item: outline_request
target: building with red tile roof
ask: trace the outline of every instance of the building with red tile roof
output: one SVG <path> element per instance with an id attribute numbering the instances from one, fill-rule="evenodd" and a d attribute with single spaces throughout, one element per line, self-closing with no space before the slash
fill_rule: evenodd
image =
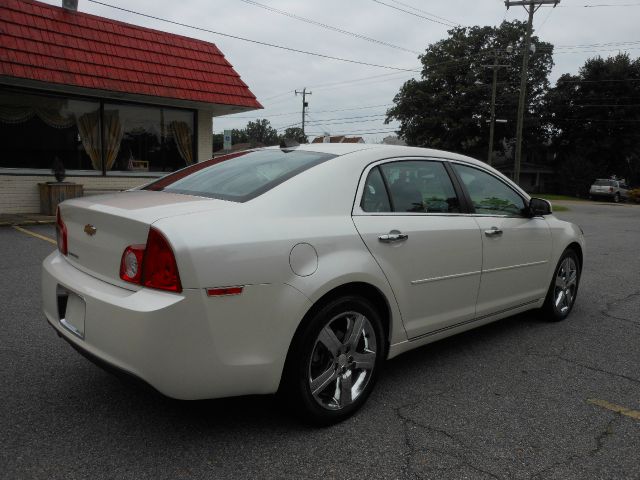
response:
<path id="1" fill-rule="evenodd" d="M 70 176 L 84 184 L 87 191 L 130 186 L 189 164 L 212 157 L 212 117 L 263 108 L 257 99 L 216 45 L 200 40 L 142 27 L 30 0 L 1 0 L 0 9 L 0 138 L 4 152 L 0 160 L 0 186 L 11 180 L 14 187 L 22 179 L 24 195 L 16 195 L 13 187 L 10 201 L 3 197 L 4 190 L 0 190 L 0 213 L 36 212 L 37 187 L 34 181 L 27 185 L 24 178 L 46 176 L 56 160 L 62 162 Z"/>
<path id="2" fill-rule="evenodd" d="M 347 137 L 343 135 L 333 136 L 326 135 L 324 136 L 319 136 L 313 139 L 312 143 L 366 143 L 362 137 Z"/>

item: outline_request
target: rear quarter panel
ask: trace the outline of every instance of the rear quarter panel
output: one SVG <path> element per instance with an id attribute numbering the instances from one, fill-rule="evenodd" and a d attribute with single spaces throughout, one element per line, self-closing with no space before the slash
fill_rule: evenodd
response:
<path id="1" fill-rule="evenodd" d="M 270 357 L 277 362 L 283 361 L 288 349 L 282 349 L 282 339 L 289 343 L 308 309 L 325 294 L 335 288 L 350 282 L 365 282 L 377 288 L 386 298 L 390 311 L 390 343 L 396 343 L 407 339 L 395 298 L 386 278 L 357 233 L 351 217 L 352 208 L 359 177 L 367 162 L 366 158 L 348 160 L 348 155 L 322 164 L 287 181 L 275 189 L 247 202 L 225 210 L 202 212 L 159 220 L 153 225 L 166 235 L 175 251 L 183 287 L 198 289 L 246 285 L 267 287 L 276 293 L 284 285 L 295 289 L 309 301 L 304 311 L 280 305 L 275 308 L 269 303 L 285 301 L 279 297 L 254 296 L 260 303 L 252 307 L 255 319 L 226 319 L 227 322 L 256 323 L 262 333 L 249 347 L 265 362 Z M 311 245 L 317 254 L 317 269 L 306 276 L 295 274 L 290 264 L 290 252 L 299 242 Z M 223 302 L 207 302 L 208 308 L 221 309 Z M 271 325 L 271 329 L 263 330 L 263 324 Z"/>

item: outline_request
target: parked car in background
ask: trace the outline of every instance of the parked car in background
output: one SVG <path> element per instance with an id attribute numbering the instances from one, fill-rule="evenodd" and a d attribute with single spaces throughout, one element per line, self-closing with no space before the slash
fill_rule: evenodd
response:
<path id="1" fill-rule="evenodd" d="M 624 180 L 606 179 L 597 179 L 590 188 L 589 197 L 591 199 L 607 199 L 617 203 L 621 201 L 627 201 L 629 198 L 629 188 Z"/>
<path id="2" fill-rule="evenodd" d="M 92 359 L 143 379 L 165 395 L 180 399 L 198 399 L 278 392 L 309 420 L 325 424 L 340 421 L 356 411 L 370 395 L 384 360 L 434 341 L 534 308 L 553 321 L 564 320 L 571 312 L 578 291 L 585 241 L 579 226 L 555 218 L 547 201 L 529 197 L 522 189 L 487 164 L 453 153 L 410 147 L 356 144 L 310 144 L 292 148 L 268 148 L 238 153 L 190 166 L 134 191 L 76 199 L 60 204 L 57 217 L 58 249 L 44 260 L 42 286 L 44 314 L 59 335 Z"/>

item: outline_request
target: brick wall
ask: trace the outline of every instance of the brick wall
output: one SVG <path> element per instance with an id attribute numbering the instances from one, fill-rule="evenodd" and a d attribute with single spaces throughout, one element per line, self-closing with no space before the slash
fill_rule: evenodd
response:
<path id="1" fill-rule="evenodd" d="M 0 214 L 11 213 L 36 213 L 40 211 L 38 184 L 53 180 L 51 175 L 42 176 L 20 175 L 0 175 Z M 150 182 L 153 178 L 135 177 L 104 177 L 100 176 L 90 177 L 78 177 L 68 176 L 65 181 L 83 184 L 86 195 L 129 189 Z"/>

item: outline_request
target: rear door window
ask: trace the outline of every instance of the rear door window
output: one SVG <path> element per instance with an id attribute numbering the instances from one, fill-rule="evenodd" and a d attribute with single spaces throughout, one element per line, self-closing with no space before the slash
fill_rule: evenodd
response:
<path id="1" fill-rule="evenodd" d="M 460 203 L 450 178 L 443 164 L 437 161 L 419 160 L 409 160 L 381 164 L 380 168 L 390 195 L 392 212 L 449 213 L 460 213 Z"/>

